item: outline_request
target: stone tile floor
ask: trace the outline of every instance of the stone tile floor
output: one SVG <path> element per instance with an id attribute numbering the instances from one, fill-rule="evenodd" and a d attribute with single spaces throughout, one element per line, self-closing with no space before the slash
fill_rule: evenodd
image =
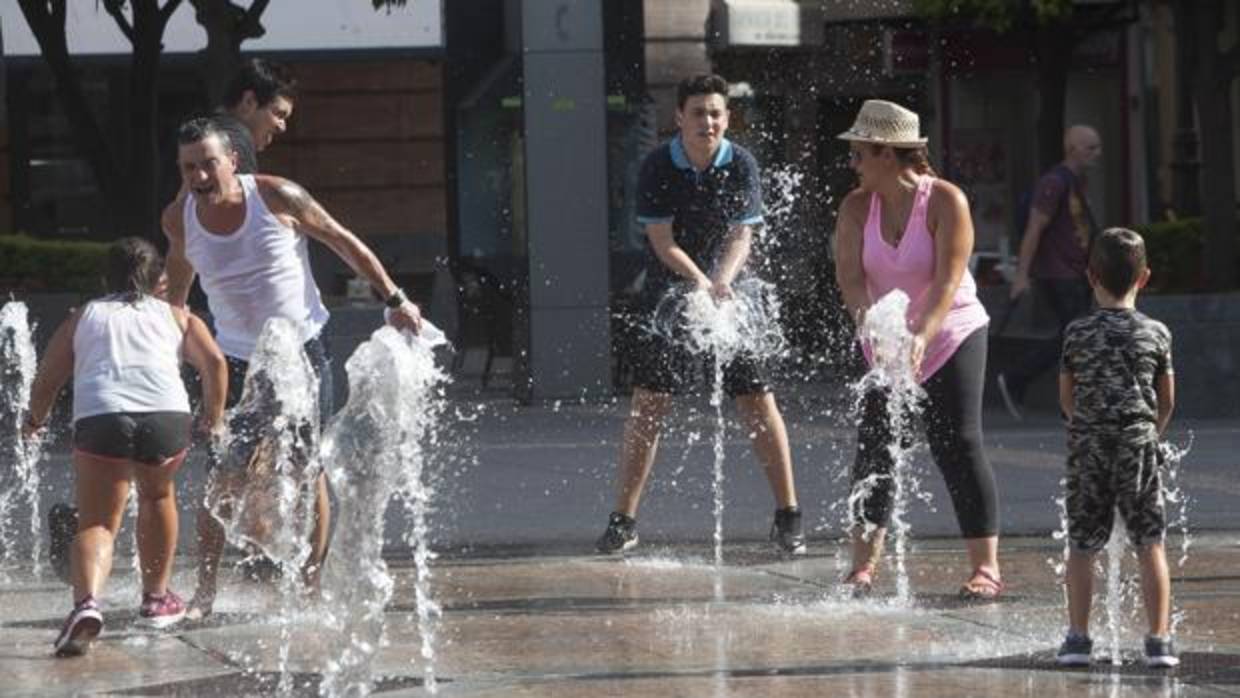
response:
<path id="1" fill-rule="evenodd" d="M 1172 540 L 1173 584 L 1183 665 L 1176 670 L 1148 671 L 1138 661 L 1144 620 L 1130 585 L 1119 626 L 1121 666 L 1107 664 L 1111 652 L 1101 601 L 1094 615 L 1097 664 L 1089 670 L 1059 670 L 1052 659 L 1064 627 L 1063 597 L 1052 564 L 1062 551 L 1051 539 L 1006 539 L 1002 549 L 1007 592 L 998 603 L 963 603 L 954 594 L 968 572 L 957 541 L 915 541 L 907 560 L 912 601 L 894 602 L 894 565 L 884 567 L 876 599 L 849 600 L 836 585 L 844 564 L 833 541 L 817 541 L 806 559 L 782 560 L 757 543 L 728 545 L 720 571 L 709 564 L 710 550 L 692 545 L 642 547 L 626 558 L 550 555 L 444 558 L 434 563 L 432 593 L 443 609 L 434 645 L 433 670 L 441 696 L 1039 696 L 1240 696 L 1240 542 L 1233 533 L 1195 536 L 1185 564 L 1177 567 L 1178 541 Z M 123 556 L 106 593 L 108 627 L 90 655 L 56 660 L 48 650 L 68 605 L 68 590 L 59 582 L 8 569 L 0 586 L 0 696 L 93 695 L 212 696 L 267 695 L 277 693 L 281 625 L 272 616 L 278 600 L 273 586 L 230 578 L 212 619 L 158 633 L 133 627 L 136 581 Z M 397 590 L 386 614 L 388 643 L 375 656 L 376 694 L 396 696 L 430 695 L 415 616 L 411 563 L 391 560 Z M 311 607 L 293 623 L 288 679 L 292 695 L 315 695 L 326 657 L 324 633 Z M 182 558 L 175 583 L 188 592 L 193 559 Z M 1125 577 L 1135 579 L 1135 558 L 1124 556 Z"/>

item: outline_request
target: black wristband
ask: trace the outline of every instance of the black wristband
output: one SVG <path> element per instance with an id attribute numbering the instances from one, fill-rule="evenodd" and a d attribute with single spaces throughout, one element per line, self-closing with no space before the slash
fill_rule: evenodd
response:
<path id="1" fill-rule="evenodd" d="M 403 290 L 398 287 L 384 302 L 386 307 L 394 309 L 398 308 L 405 303 L 408 299 Z"/>

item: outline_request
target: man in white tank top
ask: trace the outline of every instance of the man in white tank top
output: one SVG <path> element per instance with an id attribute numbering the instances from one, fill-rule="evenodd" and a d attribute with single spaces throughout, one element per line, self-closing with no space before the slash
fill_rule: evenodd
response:
<path id="1" fill-rule="evenodd" d="M 237 157 L 226 134 L 212 119 L 200 118 L 184 123 L 178 131 L 178 168 L 191 197 L 166 206 L 160 222 L 169 242 L 166 266 L 169 303 L 184 307 L 195 274 L 199 277 L 215 320 L 217 339 L 230 359 L 246 362 L 265 321 L 273 317 L 286 317 L 302 328 L 303 340 L 314 340 L 328 319 L 309 265 L 307 237 L 323 243 L 385 299 L 387 322 L 398 329 L 419 332 L 422 323 L 420 311 L 391 279 L 381 262 L 362 241 L 338 222 L 297 183 L 271 175 L 237 175 Z M 209 614 L 215 591 L 216 566 L 224 545 L 224 531 L 204 507 L 199 510 L 198 525 L 200 562 L 199 587 L 193 605 L 201 615 Z M 330 514 L 325 476 L 320 475 L 307 583 L 314 584 L 327 548 Z M 243 484 L 236 474 L 217 473 L 216 487 L 235 488 Z M 230 405 L 240 396 L 229 394 Z"/>

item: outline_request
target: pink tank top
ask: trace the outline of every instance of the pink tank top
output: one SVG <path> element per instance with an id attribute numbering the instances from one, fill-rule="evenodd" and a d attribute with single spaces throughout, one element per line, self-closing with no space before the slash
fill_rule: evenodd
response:
<path id="1" fill-rule="evenodd" d="M 894 289 L 900 289 L 911 298 L 906 318 L 911 325 L 924 311 L 935 268 L 935 243 L 926 223 L 928 203 L 934 180 L 932 176 L 922 176 L 918 183 L 913 207 L 903 236 L 895 247 L 883 239 L 881 232 L 881 202 L 878 194 L 871 194 L 870 208 L 864 229 L 862 263 L 871 302 L 875 302 Z M 972 333 L 988 324 L 990 318 L 977 298 L 975 281 L 966 268 L 938 333 L 928 343 L 920 369 L 919 381 L 924 382 L 946 363 L 960 346 Z M 863 343 L 863 351 L 872 364 L 870 348 Z"/>

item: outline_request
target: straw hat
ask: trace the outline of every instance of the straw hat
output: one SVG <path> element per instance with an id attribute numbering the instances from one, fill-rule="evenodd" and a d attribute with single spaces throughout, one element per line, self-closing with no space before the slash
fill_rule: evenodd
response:
<path id="1" fill-rule="evenodd" d="M 866 100 L 859 111 L 854 124 L 846 131 L 837 136 L 841 140 L 865 142 L 896 147 L 915 147 L 927 145 L 927 138 L 919 136 L 919 119 L 917 113 L 891 102 L 882 100 Z"/>

